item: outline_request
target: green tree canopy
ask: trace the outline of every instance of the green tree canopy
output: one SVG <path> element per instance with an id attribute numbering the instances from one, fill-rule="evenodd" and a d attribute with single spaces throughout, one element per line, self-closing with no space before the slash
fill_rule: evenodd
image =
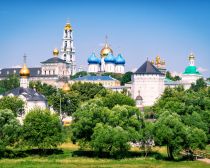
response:
<path id="1" fill-rule="evenodd" d="M 85 71 L 80 71 L 82 72 L 77 72 L 75 75 L 71 76 L 71 79 L 75 79 L 79 77 L 82 77 L 87 75 L 89 74 Z"/>
<path id="2" fill-rule="evenodd" d="M 0 80 L 0 94 L 4 93 L 5 92 L 13 89 L 19 87 L 20 83 L 19 81 L 19 77 L 16 75 L 9 75 L 6 79 L 2 80 Z"/>
<path id="3" fill-rule="evenodd" d="M 174 113 L 164 112 L 166 113 L 162 113 L 159 118 L 155 124 L 154 128 L 155 140 L 156 144 L 161 145 L 166 145 L 167 147 L 168 157 L 171 159 L 173 159 L 175 154 L 183 149 L 184 144 L 185 142 L 186 134 L 186 130 L 185 126 L 181 121 L 181 120 L 180 116 Z"/>
<path id="4" fill-rule="evenodd" d="M 80 102 L 80 96 L 77 92 L 71 91 L 64 93 L 64 92 L 60 90 L 59 92 L 55 93 L 54 93 L 50 96 L 49 97 L 49 102 L 48 100 L 49 105 L 52 105 L 54 110 L 56 110 L 58 113 L 60 110 L 60 104 L 61 106 L 61 112 L 67 114 L 67 115 L 71 115 L 76 111 L 79 106 Z M 61 103 L 60 101 L 61 99 Z"/>
<path id="5" fill-rule="evenodd" d="M 109 108 L 111 109 L 112 108 L 116 105 L 124 105 L 135 106 L 135 101 L 130 97 L 124 94 L 117 92 L 109 92 L 103 99 L 104 105 Z"/>
<path id="6" fill-rule="evenodd" d="M 127 83 L 131 81 L 131 77 L 133 73 L 129 71 L 127 72 L 122 76 L 121 81 L 121 85 L 125 85 L 123 84 Z"/>
<path id="7" fill-rule="evenodd" d="M 22 110 L 23 112 L 24 107 L 24 103 L 23 100 L 22 100 L 19 98 L 17 97 L 5 96 L 1 98 L 0 101 L 0 109 L 10 109 L 14 114 L 16 117 Z"/>
<path id="8" fill-rule="evenodd" d="M 17 120 L 14 114 L 11 110 L 5 109 L 1 109 L 0 112 L 0 149 L 4 149 L 8 146 L 14 145 L 17 141 L 18 143 L 20 131 L 21 129 L 19 121 Z"/>
<path id="9" fill-rule="evenodd" d="M 77 83 L 75 83 L 72 85 L 70 90 L 76 92 L 80 95 L 80 99 L 81 101 L 85 101 L 91 99 L 93 99 L 100 91 L 105 89 L 101 84 L 87 83 L 75 82 Z"/>
<path id="10" fill-rule="evenodd" d="M 24 144 L 27 146 L 32 147 L 36 147 L 40 149 L 56 147 L 63 142 L 63 130 L 61 122 L 57 114 L 53 114 L 49 111 L 48 110 L 36 109 L 31 110 L 26 116 L 24 120 L 23 127 L 22 135 Z"/>
<path id="11" fill-rule="evenodd" d="M 72 130 L 73 134 L 72 139 L 74 142 L 78 141 L 81 146 L 87 145 L 98 151 L 106 151 L 110 153 L 115 152 L 123 150 L 127 150 L 129 146 L 127 142 L 136 142 L 140 140 L 140 135 L 139 133 L 141 129 L 142 123 L 142 118 L 140 112 L 138 108 L 126 105 L 120 105 L 122 106 L 117 105 L 110 109 L 106 107 L 105 103 L 104 103 L 102 98 L 98 98 L 89 101 L 85 103 L 73 114 L 74 120 L 72 126 Z M 103 136 L 101 132 L 107 132 L 107 134 Z M 102 123 L 98 126 L 97 123 Z M 114 133 L 117 136 L 113 136 Z M 119 133 L 115 132 L 119 131 Z M 122 138 L 120 141 L 120 137 Z M 111 143 L 115 141 L 115 143 Z M 124 146 L 121 145 L 124 144 Z M 107 147 L 110 146 L 110 148 Z"/>
<path id="12" fill-rule="evenodd" d="M 195 85 L 194 83 L 191 84 L 191 88 L 189 89 L 192 89 L 194 91 L 199 91 L 199 90 L 207 87 L 207 85 L 203 78 L 201 78 L 197 80 L 196 81 Z"/>
<path id="13" fill-rule="evenodd" d="M 45 84 L 47 83 L 42 83 L 39 81 L 31 81 L 29 85 L 31 89 L 32 88 L 35 88 L 37 92 L 41 93 L 42 94 L 48 99 L 49 99 L 49 97 L 53 94 L 57 92 L 57 91 L 56 87 L 55 87 L 51 85 Z"/>
<path id="14" fill-rule="evenodd" d="M 166 73 L 166 78 L 167 78 L 173 81 L 177 81 L 181 80 L 181 77 L 176 75 L 177 76 L 172 76 L 170 72 L 168 70 Z"/>

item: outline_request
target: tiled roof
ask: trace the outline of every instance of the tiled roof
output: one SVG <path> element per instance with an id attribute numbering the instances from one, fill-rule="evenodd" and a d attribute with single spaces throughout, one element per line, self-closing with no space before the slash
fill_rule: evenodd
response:
<path id="1" fill-rule="evenodd" d="M 0 77 L 8 77 L 6 76 L 11 75 L 15 74 L 19 76 L 19 72 L 21 68 L 3 68 L 5 69 L 1 69 L 0 72 Z M 29 68 L 30 72 L 30 76 L 32 77 L 36 77 L 41 76 L 41 69 L 40 67 L 36 67 L 34 68 Z"/>
<path id="2" fill-rule="evenodd" d="M 4 96 L 8 96 L 9 94 L 13 94 L 15 96 L 19 96 L 21 95 L 25 97 L 27 101 L 46 101 L 46 98 L 41 94 L 40 94 L 33 89 L 29 88 L 18 87 L 18 88 L 13 89 L 5 93 Z"/>
<path id="3" fill-rule="evenodd" d="M 150 61 L 146 61 L 134 74 L 156 74 L 163 75 Z"/>
<path id="4" fill-rule="evenodd" d="M 51 58 L 45 61 L 41 62 L 41 63 L 45 64 L 46 63 L 66 63 L 66 61 L 57 57 L 52 57 L 54 58 Z"/>
<path id="5" fill-rule="evenodd" d="M 79 77 L 73 80 L 78 81 L 85 81 L 83 80 L 90 81 L 105 80 L 117 80 L 115 79 L 110 76 L 92 76 L 86 75 L 88 76 Z"/>

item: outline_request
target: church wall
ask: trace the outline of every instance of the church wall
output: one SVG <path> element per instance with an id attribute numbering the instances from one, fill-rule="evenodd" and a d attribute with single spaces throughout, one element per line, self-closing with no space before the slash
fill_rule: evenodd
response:
<path id="1" fill-rule="evenodd" d="M 163 93 L 164 89 L 164 76 L 156 75 L 148 75 L 150 74 L 144 75 L 138 74 L 134 74 L 132 77 L 132 88 L 131 93 L 132 91 L 132 97 L 135 99 L 138 95 L 138 91 L 140 91 L 140 95 L 142 96 L 143 100 L 143 105 L 146 106 L 150 106 L 154 104 L 154 103 L 157 99 Z"/>

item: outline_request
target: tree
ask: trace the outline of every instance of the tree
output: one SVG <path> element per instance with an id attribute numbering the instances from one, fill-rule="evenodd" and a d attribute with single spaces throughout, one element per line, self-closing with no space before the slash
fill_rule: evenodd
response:
<path id="1" fill-rule="evenodd" d="M 19 140 L 20 128 L 21 130 L 20 124 L 16 118 L 14 114 L 11 110 L 5 109 L 4 110 L 0 110 L 0 149 L 4 149 L 8 146 L 15 144 Z"/>
<path id="2" fill-rule="evenodd" d="M 16 75 L 10 75 L 5 79 L 0 81 L 0 94 L 1 94 L 12 89 L 19 87 L 19 77 Z"/>
<path id="3" fill-rule="evenodd" d="M 168 72 L 167 70 L 166 74 L 166 78 L 167 78 L 173 81 L 177 81 L 181 80 L 181 77 L 176 75 L 177 76 L 172 76 L 169 70 Z"/>
<path id="4" fill-rule="evenodd" d="M 79 77 L 82 77 L 87 75 L 89 74 L 85 71 L 80 71 L 82 72 L 77 72 L 75 75 L 71 76 L 71 79 L 75 79 Z"/>
<path id="5" fill-rule="evenodd" d="M 181 120 L 180 116 L 174 113 L 164 112 L 166 113 L 161 114 L 154 126 L 155 142 L 156 143 L 159 145 L 165 145 L 167 146 L 167 150 L 168 156 L 170 159 L 174 159 L 174 154 L 175 154 L 182 150 L 185 143 L 186 135 L 186 129 L 185 125 L 181 122 Z"/>
<path id="6" fill-rule="evenodd" d="M 132 72 L 128 71 L 130 72 L 127 72 L 122 76 L 121 81 L 121 85 L 125 85 L 123 84 L 127 83 L 131 81 Z"/>
<path id="7" fill-rule="evenodd" d="M 136 142 L 140 140 L 140 135 L 139 133 L 141 129 L 142 125 L 142 118 L 140 112 L 138 108 L 126 105 L 120 105 L 122 106 L 117 105 L 110 109 L 106 107 L 101 97 L 96 99 L 93 99 L 81 105 L 81 107 L 73 114 L 74 120 L 72 124 L 72 131 L 73 135 L 72 138 L 73 142 L 79 142 L 80 147 L 90 146 L 97 151 L 105 151 L 110 153 L 110 154 L 121 151 L 127 151 L 129 147 L 128 142 Z M 101 123 L 101 126 L 96 124 Z M 108 133 L 103 135 L 104 132 Z M 101 130 L 103 133 L 100 133 Z M 122 142 L 124 145 L 123 147 Z M 116 134 L 116 136 L 113 135 Z"/>
<path id="8" fill-rule="evenodd" d="M 50 96 L 49 97 L 49 105 L 52 105 L 54 110 L 56 110 L 58 113 L 60 110 L 60 104 L 61 106 L 61 112 L 67 114 L 67 115 L 71 115 L 76 111 L 79 106 L 80 100 L 80 95 L 77 93 L 73 91 L 68 91 L 70 92 L 65 93 L 60 90 L 59 92 L 55 93 Z M 60 101 L 61 99 L 61 103 Z"/>
<path id="9" fill-rule="evenodd" d="M 111 76 L 111 77 L 116 79 L 120 81 L 121 81 L 123 75 L 118 73 L 106 72 L 101 75 L 103 76 Z"/>
<path id="10" fill-rule="evenodd" d="M 71 91 L 77 92 L 80 96 L 80 100 L 83 101 L 90 100 L 88 99 L 93 99 L 100 91 L 106 89 L 100 84 L 88 83 L 84 83 L 79 82 L 75 83 L 71 86 Z"/>
<path id="11" fill-rule="evenodd" d="M 40 149 L 56 147 L 63 142 L 63 130 L 61 122 L 57 114 L 51 114 L 51 112 L 47 110 L 44 110 L 36 108 L 38 109 L 34 109 L 27 114 L 25 119 L 24 119 L 22 135 L 24 144 L 30 147 L 36 147 Z"/>
<path id="12" fill-rule="evenodd" d="M 49 97 L 53 94 L 57 92 L 57 91 L 56 87 L 55 87 L 51 85 L 45 84 L 47 83 L 42 83 L 39 81 L 31 81 L 29 85 L 31 89 L 32 88 L 35 88 L 37 92 L 41 93 L 42 94 L 48 99 L 49 99 Z"/>
<path id="13" fill-rule="evenodd" d="M 116 105 L 124 105 L 135 106 L 135 101 L 131 98 L 128 96 L 124 94 L 116 92 L 111 92 L 107 94 L 103 99 L 104 105 L 109 108 L 111 109 L 112 108 Z"/>
<path id="14" fill-rule="evenodd" d="M 199 149 L 205 149 L 207 140 L 207 137 L 205 133 L 202 129 L 199 129 L 195 127 L 187 127 L 187 135 L 186 140 L 184 146 L 185 150 L 191 154 L 195 153 L 194 152 L 194 150 Z"/>
<path id="15" fill-rule="evenodd" d="M 144 122 L 144 124 L 141 131 L 141 147 L 144 151 L 145 153 L 145 157 L 147 156 L 148 152 L 150 152 L 152 148 L 152 147 L 154 144 L 154 132 L 153 134 L 154 128 L 154 124 L 151 122 Z"/>
<path id="16" fill-rule="evenodd" d="M 128 142 L 130 138 L 129 137 L 129 133 L 125 130 L 119 126 L 115 127 L 109 126 L 110 125 L 105 125 L 101 123 L 97 123 L 95 128 L 94 129 L 93 134 L 91 138 L 92 139 L 90 145 L 91 143 L 91 147 L 100 154 L 103 152 L 108 152 L 109 154 L 118 155 L 123 155 L 129 148 L 130 150 L 130 146 Z"/>
<path id="17" fill-rule="evenodd" d="M 195 84 L 193 83 L 191 84 L 191 88 L 189 89 L 192 89 L 194 91 L 198 91 L 199 90 L 207 87 L 207 85 L 203 78 L 199 78 L 201 79 L 197 79 Z"/>
<path id="18" fill-rule="evenodd" d="M 22 100 L 19 98 L 17 97 L 5 96 L 1 98 L 0 101 L 0 109 L 10 109 L 14 114 L 16 117 L 22 110 L 23 112 L 24 107 L 24 103 L 23 100 Z"/>

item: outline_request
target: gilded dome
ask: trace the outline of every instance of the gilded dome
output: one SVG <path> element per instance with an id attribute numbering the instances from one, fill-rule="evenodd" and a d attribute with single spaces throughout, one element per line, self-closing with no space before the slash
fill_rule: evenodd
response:
<path id="1" fill-rule="evenodd" d="M 72 30 L 72 28 L 70 24 L 71 23 L 67 23 L 65 26 L 64 30 Z"/>
<path id="2" fill-rule="evenodd" d="M 193 53 L 192 52 L 189 56 L 189 61 L 191 59 L 195 59 L 195 57 Z"/>
<path id="3" fill-rule="evenodd" d="M 53 55 L 56 56 L 60 55 L 59 54 L 59 51 L 56 47 L 53 51 Z"/>
<path id="4" fill-rule="evenodd" d="M 104 49 L 103 47 L 100 53 L 101 57 L 105 57 L 106 56 L 110 53 L 114 54 L 113 53 L 113 50 L 107 45 L 109 44 L 105 44 Z"/>
<path id="5" fill-rule="evenodd" d="M 26 64 L 24 64 L 19 73 L 21 77 L 25 77 L 25 78 L 30 76 L 30 71 L 27 67 Z"/>
<path id="6" fill-rule="evenodd" d="M 68 92 L 70 89 L 69 85 L 67 84 L 69 83 L 65 83 L 62 88 L 62 89 L 64 92 Z"/>

